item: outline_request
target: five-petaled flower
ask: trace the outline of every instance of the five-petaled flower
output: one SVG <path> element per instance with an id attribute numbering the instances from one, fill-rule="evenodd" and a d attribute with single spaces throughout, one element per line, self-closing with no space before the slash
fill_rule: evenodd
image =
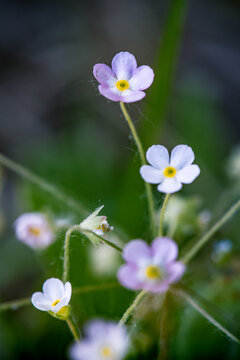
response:
<path id="1" fill-rule="evenodd" d="M 101 94 L 112 101 L 129 103 L 138 101 L 145 97 L 145 93 L 144 90 L 151 86 L 154 78 L 153 70 L 148 66 L 144 65 L 137 67 L 136 57 L 128 52 L 120 52 L 113 57 L 112 64 L 112 68 L 104 64 L 96 64 L 93 69 L 93 74 L 100 84 L 98 88 Z"/>
<path id="2" fill-rule="evenodd" d="M 96 210 L 80 223 L 80 228 L 82 231 L 89 239 L 93 244 L 97 244 L 101 243 L 101 240 L 92 234 L 86 231 L 84 233 L 84 230 L 89 230 L 100 236 L 105 237 L 109 231 L 113 230 L 113 227 L 108 224 L 106 216 L 99 216 L 98 214 L 104 206 L 105 205 L 103 205 L 96 209 Z"/>
<path id="3" fill-rule="evenodd" d="M 70 301 L 72 292 L 71 282 L 66 282 L 65 284 L 60 280 L 56 278 L 50 278 L 44 282 L 42 290 L 44 292 L 35 292 L 32 296 L 31 300 L 33 305 L 38 309 L 42 311 L 47 311 L 56 315 L 60 318 L 64 318 L 68 317 L 69 313 L 69 307 L 68 305 Z"/>
<path id="4" fill-rule="evenodd" d="M 174 148 L 171 153 L 170 160 L 168 150 L 164 146 L 160 145 L 153 145 L 147 150 L 146 157 L 148 161 L 151 165 L 143 165 L 140 169 L 140 173 L 143 179 L 147 182 L 153 184 L 159 184 L 157 190 L 164 193 L 173 193 L 178 191 L 182 188 L 182 184 L 187 184 L 192 183 L 195 179 L 200 173 L 199 165 L 192 164 L 195 157 L 192 148 L 186 145 L 179 145 Z"/>
<path id="5" fill-rule="evenodd" d="M 15 232 L 18 239 L 29 246 L 35 249 L 41 249 L 45 248 L 51 244 L 55 239 L 55 235 L 47 219 L 43 214 L 39 213 L 25 213 L 18 217 L 14 224 L 15 228 Z"/>
<path id="6" fill-rule="evenodd" d="M 76 360 L 122 360 L 126 353 L 128 348 L 129 342 L 128 336 L 125 328 L 117 326 L 114 322 L 108 322 L 100 320 L 93 320 L 87 325 L 85 330 L 86 338 L 74 344 L 70 349 L 70 353 L 71 359 Z"/>
<path id="7" fill-rule="evenodd" d="M 176 260 L 178 253 L 178 246 L 172 239 L 165 237 L 159 237 L 154 240 L 150 246 L 144 241 L 139 239 L 130 241 L 125 247 L 123 251 L 123 258 L 127 263 L 121 266 L 118 272 L 118 278 L 120 283 L 125 287 L 134 290 L 146 290 L 155 293 L 159 293 L 167 291 L 170 284 L 179 281 L 185 270 L 185 265 L 181 262 Z"/>

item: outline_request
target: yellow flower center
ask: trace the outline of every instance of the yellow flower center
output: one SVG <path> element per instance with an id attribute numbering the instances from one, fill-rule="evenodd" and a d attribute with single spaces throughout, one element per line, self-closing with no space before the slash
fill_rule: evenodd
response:
<path id="1" fill-rule="evenodd" d="M 41 232 L 41 229 L 38 227 L 30 226 L 29 228 L 29 232 L 30 234 L 35 236 L 39 236 Z"/>
<path id="2" fill-rule="evenodd" d="M 106 346 L 102 348 L 101 351 L 101 355 L 106 358 L 110 358 L 113 354 L 112 350 L 107 346 Z"/>
<path id="3" fill-rule="evenodd" d="M 55 300 L 52 304 L 53 308 L 54 307 L 60 302 L 60 299 L 56 299 L 58 300 Z"/>
<path id="4" fill-rule="evenodd" d="M 177 171 L 174 167 L 170 166 L 169 166 L 165 168 L 163 172 L 165 177 L 170 177 L 170 178 L 175 176 Z"/>
<path id="5" fill-rule="evenodd" d="M 121 91 L 125 91 L 125 90 L 129 89 L 130 86 L 128 81 L 126 80 L 120 80 L 116 82 L 116 85 L 117 89 Z"/>
<path id="6" fill-rule="evenodd" d="M 150 279 L 159 279 L 161 276 L 161 272 L 158 266 L 154 265 L 149 265 L 145 270 L 146 277 Z"/>

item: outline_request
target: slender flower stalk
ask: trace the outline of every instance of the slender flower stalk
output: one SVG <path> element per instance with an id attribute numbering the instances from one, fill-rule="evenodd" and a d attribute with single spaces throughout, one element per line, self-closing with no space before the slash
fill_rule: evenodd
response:
<path id="1" fill-rule="evenodd" d="M 166 206 L 169 200 L 170 196 L 169 192 L 165 197 L 163 203 L 160 213 L 159 223 L 158 236 L 163 236 L 163 227 L 164 215 L 166 208 Z"/>
<path id="2" fill-rule="evenodd" d="M 65 320 L 67 321 L 66 322 L 76 342 L 78 342 L 80 340 L 80 336 L 79 331 L 76 325 L 73 321 L 73 320 L 69 318 Z"/>
<path id="3" fill-rule="evenodd" d="M 238 200 L 212 227 L 199 239 L 196 243 L 186 254 L 186 255 L 180 260 L 186 264 L 187 263 L 188 263 L 209 240 L 232 216 L 240 209 L 240 200 Z"/>
<path id="4" fill-rule="evenodd" d="M 136 310 L 136 309 L 143 298 L 146 295 L 147 291 L 143 290 L 142 291 L 138 293 L 138 294 L 131 305 L 128 308 L 124 313 L 122 317 L 119 322 L 119 326 L 123 326 L 133 314 Z"/>
<path id="5" fill-rule="evenodd" d="M 238 338 L 234 335 L 228 330 L 223 326 L 216 320 L 204 309 L 189 295 L 184 291 L 182 290 L 174 290 L 174 292 L 175 292 L 181 296 L 184 299 L 197 311 L 206 319 L 213 325 L 226 335 L 233 341 L 239 344 L 240 344 L 240 339 Z"/>
<path id="6" fill-rule="evenodd" d="M 160 353 L 158 358 L 159 360 L 163 360 L 167 359 L 168 348 L 169 342 L 169 329 L 169 314 L 170 316 L 169 302 L 170 292 L 166 292 L 164 300 L 162 306 L 161 313 L 160 332 Z"/>
<path id="7" fill-rule="evenodd" d="M 10 301 L 0 304 L 0 313 L 1 311 L 12 310 L 16 310 L 20 308 L 21 307 L 31 305 L 31 298 L 29 297 L 30 298 L 26 298 L 15 300 Z"/>
<path id="8" fill-rule="evenodd" d="M 122 249 L 110 241 L 109 241 L 103 237 L 88 229 L 84 229 L 79 226 L 81 225 L 75 225 L 68 229 L 68 230 L 65 235 L 64 249 L 64 253 L 63 272 L 63 282 L 66 282 L 69 276 L 70 258 L 70 240 L 72 232 L 77 231 L 83 234 L 87 233 L 91 234 L 95 236 L 103 242 L 117 250 L 121 252 L 122 252 Z"/>
<path id="9" fill-rule="evenodd" d="M 145 155 L 142 144 L 138 135 L 135 127 L 128 112 L 124 103 L 120 101 L 120 107 L 124 116 L 124 117 L 128 124 L 138 150 L 140 159 L 142 166 L 146 164 Z M 153 235 L 154 237 L 155 235 L 155 218 L 154 201 L 151 186 L 150 184 L 145 182 L 145 186 L 148 203 L 149 213 L 151 223 L 151 227 Z"/>
<path id="10" fill-rule="evenodd" d="M 86 209 L 78 202 L 74 199 L 70 197 L 57 188 L 56 186 L 37 175 L 31 171 L 27 169 L 21 165 L 11 160 L 2 154 L 0 152 L 0 163 L 4 166 L 13 171 L 27 180 L 35 184 L 44 190 L 49 193 L 57 199 L 78 213 L 84 216 L 88 213 Z"/>

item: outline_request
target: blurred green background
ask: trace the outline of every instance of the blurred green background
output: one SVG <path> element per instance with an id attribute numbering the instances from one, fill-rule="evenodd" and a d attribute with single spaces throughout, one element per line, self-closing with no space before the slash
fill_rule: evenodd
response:
<path id="1" fill-rule="evenodd" d="M 239 41 L 240 29 L 240 7 L 238 1 L 177 0 L 167 1 L 141 0 L 103 1 L 34 1 L 2 0 L 0 18 L 2 30 L 0 36 L 0 100 L 0 151 L 54 184 L 81 203 L 90 214 L 99 205 L 105 204 L 102 214 L 106 215 L 123 242 L 139 237 L 150 241 L 146 201 L 143 183 L 139 175 L 139 162 L 135 147 L 117 103 L 110 102 L 98 95 L 97 84 L 92 75 L 92 66 L 98 62 L 109 63 L 116 52 L 128 50 L 135 55 L 139 64 L 149 64 L 155 71 L 155 81 L 143 101 L 127 106 L 146 148 L 154 144 L 163 144 L 170 149 L 181 142 L 192 146 L 201 169 L 201 176 L 191 186 L 185 186 L 180 195 L 174 196 L 166 221 L 166 230 L 173 233 L 182 253 L 239 197 L 240 183 L 239 117 L 240 57 Z M 1 172 L 0 267 L 0 302 L 28 296 L 39 290 L 47 277 L 61 277 L 62 267 L 64 232 L 59 231 L 56 242 L 44 252 L 36 253 L 15 239 L 13 222 L 23 212 L 42 211 L 54 218 L 69 218 L 74 224 L 82 221 L 85 215 L 77 213 L 34 185 L 3 168 Z M 240 299 L 239 214 L 219 232 L 190 265 L 181 283 L 192 291 L 195 298 L 222 323 L 236 334 L 240 334 Z M 0 312 L 0 359 L 67 359 L 67 350 L 73 339 L 65 323 L 54 319 L 28 305 L 20 310 Z M 240 347 L 231 342 L 197 313 L 182 301 L 174 297 L 171 301 L 171 314 L 169 318 L 170 339 L 168 353 L 169 359 L 240 359 Z M 85 239 L 77 235 L 71 240 L 71 265 L 70 276 L 73 286 L 111 282 L 116 279 L 116 269 L 121 261 L 119 257 L 112 259 L 112 253 L 102 254 Z M 159 352 L 161 309 L 161 299 L 148 296 L 130 324 L 133 343 L 128 359 L 157 359 Z M 94 293 L 74 295 L 72 302 L 74 315 L 80 328 L 88 320 L 97 316 L 117 321 L 134 297 L 134 293 L 119 287 Z M 161 204 L 163 196 L 154 189 L 156 205 Z"/>

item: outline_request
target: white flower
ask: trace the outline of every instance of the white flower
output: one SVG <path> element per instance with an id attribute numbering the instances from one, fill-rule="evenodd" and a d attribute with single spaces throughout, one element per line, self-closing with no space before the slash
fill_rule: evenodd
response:
<path id="1" fill-rule="evenodd" d="M 129 340 L 125 328 L 120 327 L 116 324 L 112 322 L 106 322 L 99 320 L 94 320 L 87 325 L 85 333 L 86 333 L 86 338 L 75 344 L 71 346 L 70 353 L 71 359 L 76 360 L 121 360 L 126 354 L 129 343 Z"/>
<path id="2" fill-rule="evenodd" d="M 84 232 L 84 230 L 88 230 L 92 231 L 96 234 L 103 237 L 106 236 L 106 233 L 114 229 L 112 228 L 114 227 L 110 227 L 107 221 L 107 217 L 105 216 L 98 216 L 98 214 L 104 206 L 105 205 L 103 205 L 98 208 L 84 220 L 80 223 L 80 229 L 82 229 L 84 234 L 88 237 L 90 241 L 91 241 L 95 244 L 97 244 L 101 243 L 101 240 L 100 240 L 92 234 L 87 232 Z"/>
<path id="3" fill-rule="evenodd" d="M 53 314 L 65 315 L 67 306 L 69 303 L 71 298 L 72 288 L 70 282 L 66 282 L 64 286 L 62 281 L 56 278 L 50 278 L 44 282 L 42 290 L 44 292 L 35 292 L 32 296 L 31 300 L 33 305 L 38 309 L 42 311 L 49 311 L 55 313 Z"/>
<path id="4" fill-rule="evenodd" d="M 173 193 L 178 191 L 182 188 L 182 184 L 187 184 L 192 183 L 195 179 L 200 173 L 199 165 L 191 165 L 194 160 L 194 154 L 192 148 L 186 145 L 179 145 L 174 148 L 171 153 L 170 160 L 168 150 L 164 146 L 160 145 L 153 145 L 147 150 L 146 157 L 148 161 L 151 165 L 145 165 L 141 167 L 140 172 L 143 179 L 147 182 L 153 184 L 159 184 L 157 190 L 164 193 Z"/>
<path id="5" fill-rule="evenodd" d="M 45 248 L 51 244 L 55 239 L 55 235 L 48 221 L 44 215 L 40 213 L 25 213 L 20 216 L 14 223 L 16 235 L 18 239 L 34 249 L 41 249 Z"/>

